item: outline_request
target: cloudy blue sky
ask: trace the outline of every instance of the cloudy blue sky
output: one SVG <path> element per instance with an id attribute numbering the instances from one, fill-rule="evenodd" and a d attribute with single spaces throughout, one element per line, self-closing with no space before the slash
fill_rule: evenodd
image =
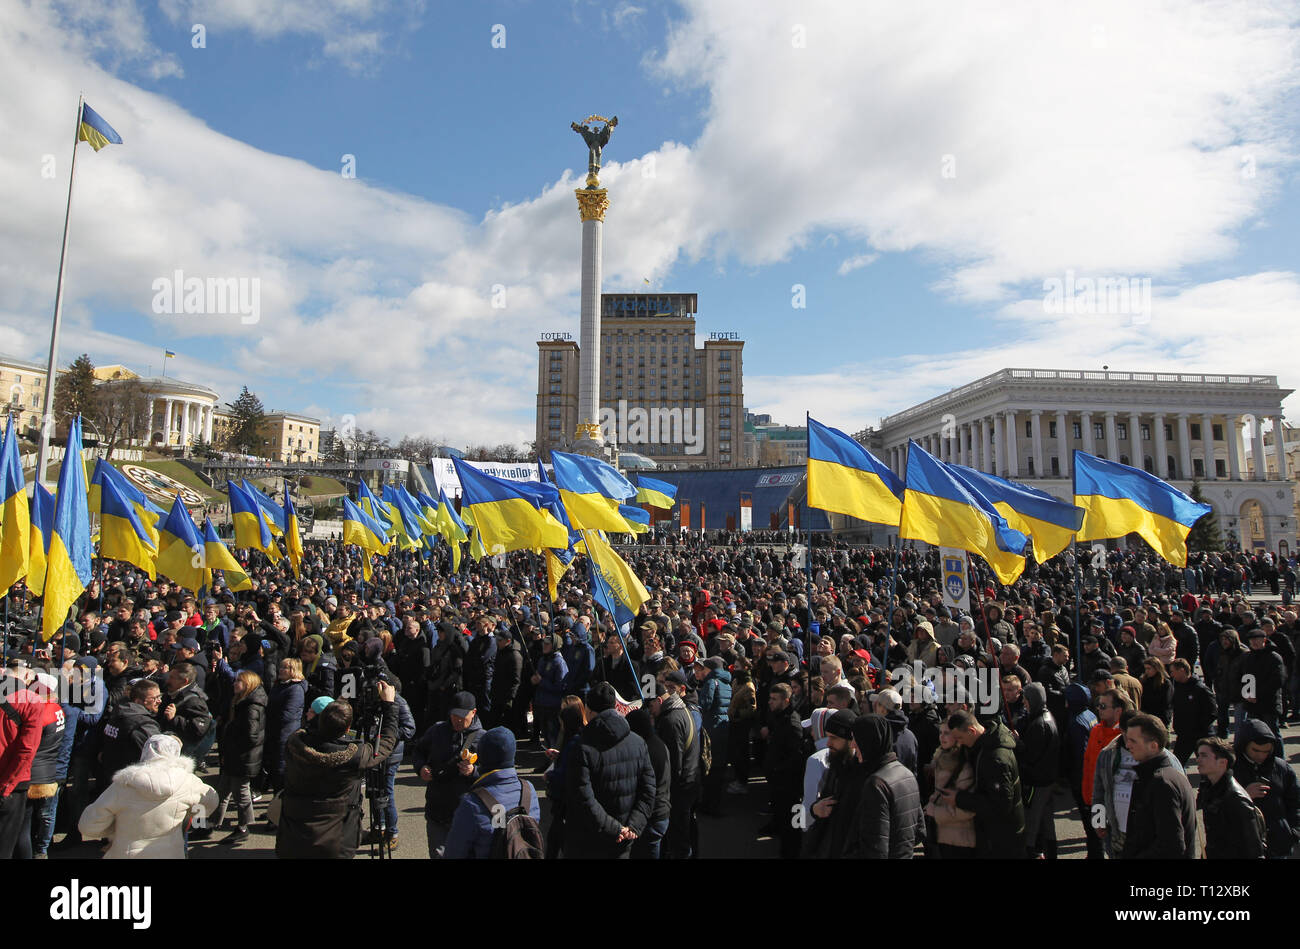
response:
<path id="1" fill-rule="evenodd" d="M 122 134 L 125 145 L 78 153 L 62 362 L 80 353 L 158 373 L 164 348 L 178 352 L 167 373 L 214 386 L 229 399 L 246 383 L 269 405 L 454 443 L 532 439 L 538 331 L 577 330 L 579 223 L 572 191 L 585 173 L 585 148 L 567 125 L 593 112 L 620 116 L 601 176 L 613 203 L 606 222 L 605 289 L 697 291 L 700 332 L 739 330 L 745 338 L 746 406 L 796 424 L 806 411 L 848 431 L 1003 366 L 1268 372 L 1300 384 L 1300 185 L 1297 181 L 1300 8 L 1296 3 L 863 3 L 730 0 L 433 3 L 396 0 L 103 0 L 95 3 L 9 1 L 0 13 L 0 352 L 45 360 L 58 257 L 78 92 Z M 186 276 L 259 279 L 260 316 L 154 313 L 154 281 L 181 270 Z M 1150 280 L 1150 312 L 1053 313 L 1044 304 L 1044 282 L 1068 276 Z"/>

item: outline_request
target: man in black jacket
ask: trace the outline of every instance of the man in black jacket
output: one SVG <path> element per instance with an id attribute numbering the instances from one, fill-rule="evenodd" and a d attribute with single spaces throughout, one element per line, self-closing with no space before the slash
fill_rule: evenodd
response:
<path id="1" fill-rule="evenodd" d="M 924 821 L 919 790 L 915 777 L 898 759 L 893 750 L 894 732 L 884 717 L 876 713 L 858 717 L 853 724 L 853 744 L 866 777 L 859 794 L 852 824 L 843 846 L 843 856 L 847 858 L 883 859 L 911 859 L 916 844 L 924 835 Z"/>
<path id="2" fill-rule="evenodd" d="M 347 701 L 335 700 L 306 728 L 295 733 L 286 745 L 286 767 L 282 809 L 276 843 L 276 856 L 283 859 L 311 858 L 352 859 L 358 846 L 362 811 L 361 784 L 364 772 L 379 765 L 392 753 L 397 743 L 397 713 L 394 705 L 395 689 L 387 682 L 378 682 L 381 716 L 380 736 L 376 746 L 346 739 L 352 724 L 352 707 Z"/>
<path id="3" fill-rule="evenodd" d="M 139 679 L 126 689 L 126 700 L 110 713 L 104 723 L 100 760 L 104 782 L 110 781 L 121 768 L 138 763 L 146 741 L 161 731 L 156 718 L 161 702 L 161 691 L 156 683 L 147 679 Z"/>
<path id="4" fill-rule="evenodd" d="M 1123 853 L 1124 859 L 1195 859 L 1197 852 L 1195 798 L 1182 766 L 1173 766 L 1162 753 L 1169 743 L 1168 732 L 1162 720 L 1147 713 L 1138 713 L 1129 721 L 1123 736 L 1125 746 L 1138 763 L 1128 816 Z"/>
<path id="5" fill-rule="evenodd" d="M 656 732 L 668 747 L 672 780 L 670 821 L 664 844 L 667 858 L 684 859 L 691 856 L 691 827 L 699 786 L 701 741 L 693 718 L 683 699 L 686 689 L 685 679 L 680 670 L 674 670 L 666 675 L 657 690 L 661 693 L 651 710 L 656 715 Z"/>
<path id="6" fill-rule="evenodd" d="M 621 640 L 616 633 L 606 638 L 602 654 L 592 675 L 592 682 L 608 682 L 623 699 L 634 700 L 640 691 L 640 672 L 634 664 L 630 664 Z"/>
<path id="7" fill-rule="evenodd" d="M 668 748 L 654 730 L 654 721 L 648 708 L 643 706 L 628 713 L 627 720 L 631 730 L 645 741 L 650 756 L 655 778 L 655 802 L 648 821 L 643 831 L 633 843 L 631 853 L 632 859 L 659 859 L 661 844 L 668 827 L 671 810 L 671 776 Z"/>
<path id="8" fill-rule="evenodd" d="M 975 786 L 967 791 L 948 787 L 939 791 L 947 803 L 975 813 L 976 849 L 983 858 L 1019 859 L 1025 856 L 1024 836 L 1025 816 L 1019 770 L 1015 755 L 1015 739 L 1001 721 L 993 720 L 985 727 L 968 709 L 950 715 L 948 726 L 958 743 L 972 751 L 975 774 Z"/>
<path id="9" fill-rule="evenodd" d="M 493 622 L 489 616 L 482 615 L 473 620 L 471 626 L 474 635 L 469 642 L 463 665 L 463 675 L 464 689 L 473 693 L 476 700 L 476 705 L 481 716 L 490 714 L 491 710 L 490 688 L 493 676 L 497 645 L 492 633 Z"/>
<path id="10" fill-rule="evenodd" d="M 1283 706 L 1283 690 L 1286 678 L 1284 660 L 1270 645 L 1267 632 L 1257 625 L 1246 634 L 1249 650 L 1236 661 L 1232 675 L 1235 680 L 1247 718 L 1261 721 L 1276 735 L 1280 735 Z M 1275 753 L 1280 756 L 1283 750 L 1279 741 Z"/>
<path id="11" fill-rule="evenodd" d="M 431 726 L 413 743 L 411 757 L 414 769 L 425 784 L 425 815 L 429 854 L 432 859 L 439 856 L 453 817 L 462 797 L 480 776 L 475 760 L 477 744 L 486 731 L 477 718 L 473 694 L 461 691 L 450 699 L 452 706 L 446 719 Z"/>
<path id="12" fill-rule="evenodd" d="M 524 660 L 519 645 L 514 641 L 510 629 L 501 623 L 495 632 L 496 653 L 490 687 L 490 716 L 492 727 L 503 726 L 509 729 L 519 738 L 523 736 L 523 716 L 519 714 L 517 698 L 523 675 Z"/>
<path id="13" fill-rule="evenodd" d="M 395 640 L 390 666 L 401 681 L 401 694 L 406 698 L 412 714 L 416 722 L 417 732 L 423 730 L 426 724 L 426 679 L 431 663 L 431 649 L 415 613 L 408 613 L 403 618 L 403 630 Z"/>
<path id="14" fill-rule="evenodd" d="M 167 693 L 160 705 L 158 720 L 162 731 L 174 734 L 182 741 L 182 754 L 202 763 L 215 738 L 211 715 L 206 697 L 196 684 L 195 666 L 189 662 L 171 667 L 167 675 Z"/>
<path id="15" fill-rule="evenodd" d="M 1183 765 L 1196 750 L 1199 739 L 1215 735 L 1217 708 L 1215 697 L 1202 681 L 1192 675 L 1190 666 L 1186 660 L 1176 659 L 1170 663 L 1170 675 L 1174 682 L 1173 726 L 1176 737 L 1173 748 L 1174 757 Z"/>
<path id="16" fill-rule="evenodd" d="M 656 779 L 649 751 L 645 742 L 631 731 L 630 723 L 617 711 L 613 687 L 606 683 L 600 683 L 588 693 L 589 707 L 596 716 L 583 728 L 577 758 L 568 765 L 566 793 L 567 797 L 563 849 L 566 858 L 622 859 L 629 857 L 633 843 L 645 830 L 656 802 Z"/>
<path id="17" fill-rule="evenodd" d="M 802 748 L 802 724 L 798 713 L 791 704 L 792 691 L 788 683 L 780 682 L 768 687 L 768 732 L 764 763 L 769 788 L 772 816 L 767 828 L 780 840 L 780 856 L 784 859 L 798 858 L 801 839 L 801 829 L 794 820 L 796 812 L 801 811 L 802 778 L 804 767 Z"/>
<path id="18" fill-rule="evenodd" d="M 1204 812 L 1205 840 L 1205 855 L 1207 859 L 1258 859 L 1264 856 L 1263 817 L 1231 772 L 1235 757 L 1232 748 L 1224 738 L 1201 738 L 1196 747 L 1198 770 L 1202 780 L 1197 791 L 1196 807 Z"/>
<path id="19" fill-rule="evenodd" d="M 1032 683 L 1023 690 L 1029 712 L 1016 737 L 1016 754 L 1026 806 L 1026 846 L 1031 859 L 1043 854 L 1048 859 L 1057 859 L 1057 844 L 1052 803 L 1057 778 L 1060 773 L 1060 739 L 1058 725 L 1050 711 L 1046 709 L 1046 692 L 1042 684 Z"/>

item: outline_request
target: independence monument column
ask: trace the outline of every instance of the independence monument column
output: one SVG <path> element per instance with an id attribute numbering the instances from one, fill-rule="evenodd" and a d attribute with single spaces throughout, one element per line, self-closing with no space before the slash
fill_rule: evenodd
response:
<path id="1" fill-rule="evenodd" d="M 571 128 L 582 136 L 589 149 L 589 169 L 584 188 L 576 190 L 582 226 L 582 235 L 578 419 L 573 448 L 578 453 L 599 456 L 604 453 L 604 444 L 599 425 L 600 417 L 599 399 L 601 295 L 604 217 L 609 205 L 607 191 L 601 187 L 598 178 L 602 147 L 609 142 L 611 130 L 618 125 L 617 115 L 611 119 L 592 114 L 582 124 L 572 123 Z M 604 123 L 597 129 L 593 123 Z"/>

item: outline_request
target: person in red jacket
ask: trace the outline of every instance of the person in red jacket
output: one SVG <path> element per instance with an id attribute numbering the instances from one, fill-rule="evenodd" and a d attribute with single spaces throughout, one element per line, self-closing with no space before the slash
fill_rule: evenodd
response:
<path id="1" fill-rule="evenodd" d="M 25 680 L 18 669 L 0 670 L 0 859 L 11 859 L 22 829 L 32 765 L 41 739 L 47 703 L 26 688 Z"/>

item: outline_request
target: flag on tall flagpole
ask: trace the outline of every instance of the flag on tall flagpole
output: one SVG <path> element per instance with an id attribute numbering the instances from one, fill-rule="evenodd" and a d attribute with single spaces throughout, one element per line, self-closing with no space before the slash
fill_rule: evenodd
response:
<path id="1" fill-rule="evenodd" d="M 167 518 L 160 524 L 159 537 L 159 552 L 155 562 L 157 571 L 176 583 L 197 593 L 205 584 L 210 576 L 206 560 L 206 548 L 178 492 Z"/>
<path id="2" fill-rule="evenodd" d="M 38 596 L 43 594 L 54 515 L 55 504 L 54 495 L 37 480 L 34 484 L 34 493 L 30 503 L 30 566 L 26 582 L 29 592 Z"/>
<path id="3" fill-rule="evenodd" d="M 965 466 L 947 465 L 948 471 L 959 480 L 983 494 L 1006 519 L 1010 526 L 1030 536 L 1032 540 L 1035 560 L 1041 564 L 1063 551 L 1072 541 L 1082 522 L 1084 513 L 1082 509 L 1030 486 L 1006 480 Z"/>
<path id="4" fill-rule="evenodd" d="M 92 580 L 92 554 L 85 470 L 82 455 L 82 422 L 79 414 L 74 419 L 69 429 L 65 453 L 60 470 L 47 558 L 42 625 L 42 639 L 48 643 L 62 626 L 72 605 Z"/>
<path id="5" fill-rule="evenodd" d="M 31 519 L 29 505 L 17 442 L 16 419 L 10 414 L 0 451 L 0 509 L 3 513 L 0 522 L 0 595 L 6 593 L 13 584 L 27 576 L 30 568 Z"/>
<path id="6" fill-rule="evenodd" d="M 251 580 L 233 555 L 218 536 L 209 518 L 205 518 L 203 529 L 203 539 L 207 573 L 204 584 L 210 588 L 212 571 L 218 569 L 222 570 L 226 585 L 233 591 L 247 590 L 252 588 Z"/>
<path id="7" fill-rule="evenodd" d="M 100 526 L 100 556 L 129 563 L 143 570 L 151 580 L 155 579 L 155 558 L 158 552 L 156 543 L 145 530 L 134 506 L 120 493 L 112 480 L 104 480 L 101 485 Z"/>
<path id="8" fill-rule="evenodd" d="M 287 481 L 284 486 L 284 511 L 286 550 L 295 579 L 300 578 L 300 569 L 303 558 L 303 549 L 296 510 L 291 498 Z"/>
<path id="9" fill-rule="evenodd" d="M 123 144 L 122 138 L 99 114 L 83 101 L 81 107 L 81 111 L 78 134 L 78 140 L 87 142 L 96 152 L 109 144 Z"/>

